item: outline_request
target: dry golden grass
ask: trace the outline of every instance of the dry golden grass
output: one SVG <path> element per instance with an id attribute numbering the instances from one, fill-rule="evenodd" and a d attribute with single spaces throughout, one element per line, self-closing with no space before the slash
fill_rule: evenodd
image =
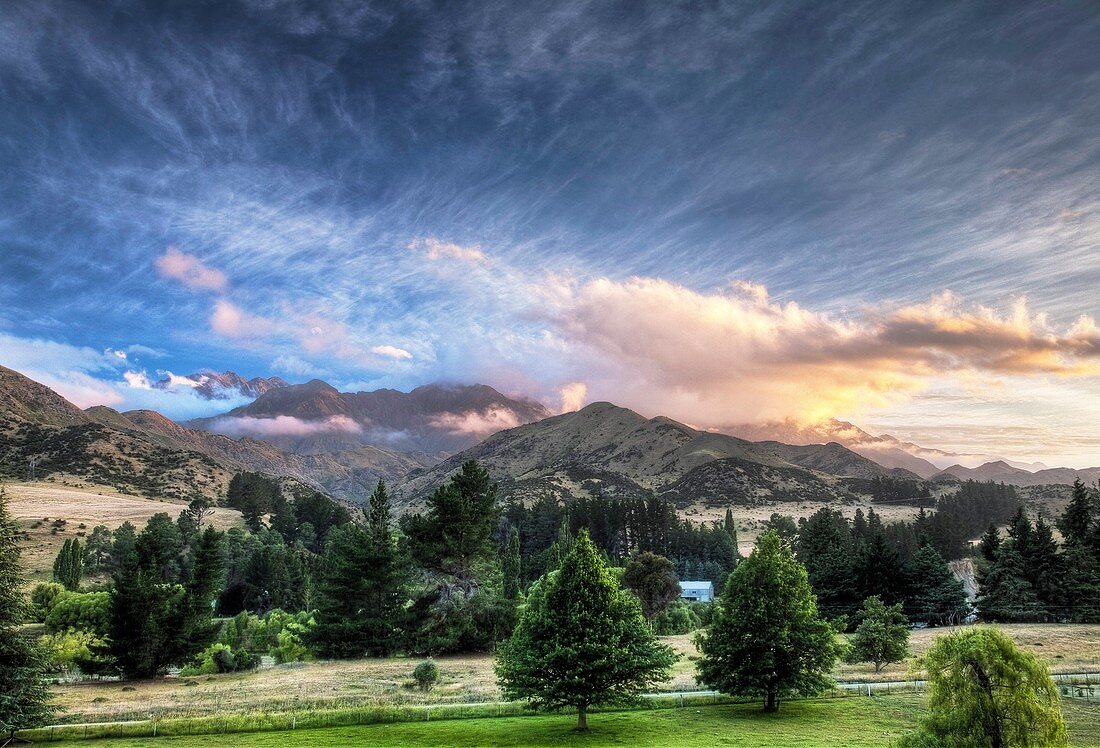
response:
<path id="1" fill-rule="evenodd" d="M 185 505 L 178 502 L 158 501 L 119 494 L 107 488 L 70 488 L 41 482 L 7 484 L 3 487 L 9 499 L 9 511 L 30 538 L 23 544 L 23 563 L 31 582 L 49 578 L 55 558 L 65 540 L 90 534 L 94 526 L 102 524 L 113 530 L 128 520 L 140 530 L 150 517 L 159 512 L 166 512 L 175 517 Z M 214 510 L 213 524 L 221 529 L 244 525 L 240 513 L 235 510 L 219 508 Z M 54 521 L 65 520 L 65 524 L 54 533 Z"/>
<path id="2" fill-rule="evenodd" d="M 468 655 L 438 658 L 442 684 L 427 694 L 411 687 L 411 673 L 419 660 L 408 658 L 303 663 L 280 666 L 251 673 L 127 682 L 107 682 L 58 685 L 53 690 L 68 721 L 102 721 L 160 716 L 193 716 L 225 713 L 274 712 L 355 706 L 498 701 L 492 655 Z M 1100 671 L 1100 625 L 1035 625 L 1002 626 L 1022 647 L 1048 660 L 1056 671 Z M 690 635 L 663 638 L 683 656 L 663 690 L 695 690 L 694 663 L 697 653 Z M 892 665 L 876 676 L 870 666 L 841 665 L 834 674 L 838 679 L 852 681 L 905 679 L 910 664 Z M 929 629 L 914 632 L 911 642 L 915 655 L 924 652 L 935 637 L 947 633 L 948 629 Z"/>

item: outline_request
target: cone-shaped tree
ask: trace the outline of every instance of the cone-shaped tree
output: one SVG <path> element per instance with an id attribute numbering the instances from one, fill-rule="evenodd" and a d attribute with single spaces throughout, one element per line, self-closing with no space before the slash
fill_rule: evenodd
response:
<path id="1" fill-rule="evenodd" d="M 751 555 L 737 566 L 726 582 L 710 627 L 699 636 L 697 643 L 702 656 L 698 664 L 699 679 L 702 684 L 732 695 L 763 697 L 765 710 L 775 712 L 781 698 L 793 695 L 814 695 L 827 688 L 832 682 L 829 675 L 843 647 L 833 626 L 820 616 L 803 566 L 796 561 L 777 533 L 770 531 L 760 537 Z"/>
<path id="2" fill-rule="evenodd" d="M 518 529 L 513 526 L 509 533 L 508 542 L 502 558 L 503 590 L 505 598 L 514 599 L 519 595 L 521 580 L 521 561 L 520 540 Z"/>
<path id="3" fill-rule="evenodd" d="M 18 634 L 14 628 L 23 622 L 26 611 L 26 601 L 22 592 L 24 581 L 20 564 L 19 529 L 7 513 L 7 499 L 0 487 L 0 744 L 16 730 L 38 726 L 53 712 L 48 703 L 50 698 L 49 688 L 43 678 L 46 659 L 30 640 Z"/>
<path id="4" fill-rule="evenodd" d="M 923 719 L 917 731 L 901 743 L 908 748 L 928 748 L 944 746 L 987 746 L 991 748 L 1057 746 L 1066 744 L 1066 730 L 1060 709 L 1058 690 L 1047 669 L 1032 655 L 1019 649 L 1010 638 L 994 628 L 976 627 L 938 638 L 921 660 L 929 679 L 929 715 Z"/>
<path id="5" fill-rule="evenodd" d="M 532 591 L 529 604 L 511 638 L 501 646 L 495 669 L 505 698 L 527 701 L 536 708 L 554 710 L 569 707 L 578 709 L 577 730 L 587 730 L 587 711 L 591 706 L 636 703 L 644 691 L 667 679 L 677 656 L 670 648 L 658 642 L 643 618 L 637 599 L 619 586 L 585 530 L 581 530 L 559 570 L 543 578 Z"/>

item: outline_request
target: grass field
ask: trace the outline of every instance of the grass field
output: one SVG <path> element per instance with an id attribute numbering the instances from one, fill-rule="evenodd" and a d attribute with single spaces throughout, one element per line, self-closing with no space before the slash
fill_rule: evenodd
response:
<path id="1" fill-rule="evenodd" d="M 887 746 L 912 729 L 924 708 L 922 698 L 914 694 L 863 698 L 800 701 L 783 704 L 779 714 L 764 714 L 758 705 L 707 706 L 681 709 L 598 713 L 590 715 L 588 734 L 573 733 L 575 718 L 568 714 L 527 717 L 466 719 L 244 734 L 96 740 L 96 748 L 137 748 L 161 745 L 182 748 L 208 748 L 225 745 L 247 747 L 294 746 L 520 746 L 543 745 L 570 746 L 716 746 L 806 748 Z M 1100 748 L 1100 706 L 1068 701 L 1063 705 L 1074 748 Z"/>
<path id="2" fill-rule="evenodd" d="M 89 534 L 96 525 L 102 524 L 113 530 L 128 520 L 140 530 L 151 516 L 164 511 L 175 517 L 184 508 L 184 504 L 121 495 L 108 488 L 70 488 L 47 483 L 8 483 L 3 486 L 10 502 L 9 511 L 29 537 L 23 545 L 22 561 L 32 583 L 50 578 L 53 561 L 65 540 Z M 235 510 L 220 508 L 214 510 L 213 524 L 220 529 L 244 525 L 240 513 Z M 56 520 L 65 521 L 54 533 Z"/>
<path id="3" fill-rule="evenodd" d="M 54 688 L 56 699 L 68 722 L 76 722 L 194 716 L 248 712 L 282 712 L 311 708 L 337 708 L 373 705 L 480 702 L 500 700 L 490 655 L 466 655 L 438 658 L 442 679 L 441 685 L 427 694 L 408 687 L 417 659 L 399 658 L 290 664 L 252 673 L 121 682 L 95 682 L 60 685 Z M 1049 661 L 1057 672 L 1100 672 L 1100 626 L 1020 624 L 1001 627 L 1024 648 Z M 684 654 L 665 690 L 689 690 L 697 688 L 694 678 L 695 649 L 690 636 L 667 637 L 665 641 Z M 876 675 L 869 665 L 841 665 L 834 675 L 839 679 L 852 681 L 905 679 L 909 665 L 897 664 Z M 946 629 L 928 629 L 914 632 L 910 643 L 914 652 L 920 654 Z"/>

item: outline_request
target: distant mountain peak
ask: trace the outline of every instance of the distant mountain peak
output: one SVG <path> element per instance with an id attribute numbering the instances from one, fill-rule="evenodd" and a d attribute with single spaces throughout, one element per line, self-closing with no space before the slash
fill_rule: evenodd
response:
<path id="1" fill-rule="evenodd" d="M 168 372 L 163 372 L 163 377 L 152 384 L 155 388 L 167 390 L 186 388 L 193 389 L 195 393 L 208 400 L 223 400 L 236 399 L 241 397 L 256 398 L 272 390 L 288 386 L 287 382 L 280 377 L 255 377 L 248 379 L 232 371 L 227 371 L 221 373 L 202 371 L 183 376 L 179 376 Z"/>

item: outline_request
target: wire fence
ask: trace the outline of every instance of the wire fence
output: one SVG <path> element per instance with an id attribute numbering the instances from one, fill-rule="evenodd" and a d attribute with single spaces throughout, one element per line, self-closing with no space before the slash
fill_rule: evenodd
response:
<path id="1" fill-rule="evenodd" d="M 483 702 L 422 705 L 403 705 L 332 709 L 307 709 L 284 712 L 251 712 L 193 717 L 158 718 L 139 720 L 56 725 L 18 732 L 16 737 L 35 742 L 46 742 L 106 738 L 145 738 L 163 736 L 209 735 L 371 725 L 389 723 L 503 717 L 531 716 L 538 713 L 524 702 Z M 670 709 L 729 704 L 757 703 L 759 698 L 734 697 L 714 691 L 698 690 L 648 694 L 640 706 L 596 709 L 591 712 L 612 712 L 633 709 Z M 926 680 L 838 683 L 833 688 L 818 696 L 788 700 L 867 698 L 885 695 L 921 693 L 926 688 Z M 1100 703 L 1100 673 L 1062 673 L 1053 675 L 1062 697 Z"/>

